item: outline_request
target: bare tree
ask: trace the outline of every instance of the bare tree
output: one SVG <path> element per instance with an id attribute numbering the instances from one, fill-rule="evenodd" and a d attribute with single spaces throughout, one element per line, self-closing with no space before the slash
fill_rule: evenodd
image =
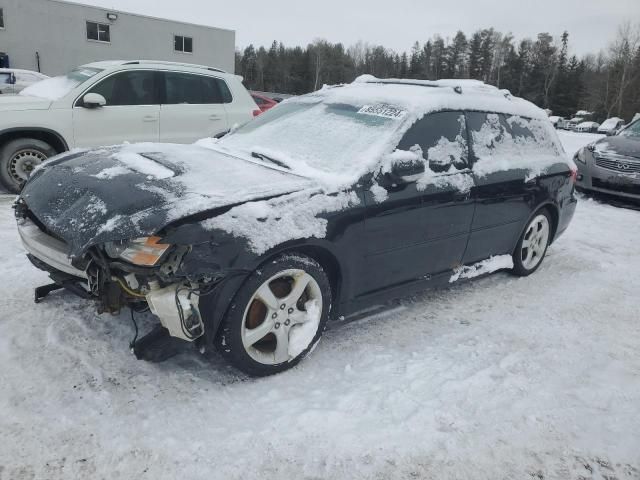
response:
<path id="1" fill-rule="evenodd" d="M 640 69 L 636 66 L 634 61 L 640 49 L 640 23 L 633 25 L 628 21 L 619 27 L 616 40 L 611 45 L 609 49 L 610 53 L 610 65 L 609 69 L 612 77 L 611 80 L 614 91 L 613 99 L 608 110 L 608 115 L 615 108 L 617 115 L 621 117 L 625 95 L 629 87 L 640 78 Z"/>

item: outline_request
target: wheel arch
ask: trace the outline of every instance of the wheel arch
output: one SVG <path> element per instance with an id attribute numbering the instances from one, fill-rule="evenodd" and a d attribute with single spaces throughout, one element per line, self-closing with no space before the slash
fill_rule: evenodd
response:
<path id="1" fill-rule="evenodd" d="M 516 239 L 516 243 L 513 248 L 512 253 L 515 252 L 518 242 L 527 227 L 533 218 L 542 210 L 546 210 L 549 214 L 551 218 L 552 227 L 551 238 L 549 244 L 553 243 L 556 235 L 559 222 L 559 209 L 557 205 L 550 201 L 548 201 L 538 205 L 531 213 L 523 224 L 519 234 Z"/>
<path id="2" fill-rule="evenodd" d="M 329 278 L 332 296 L 330 319 L 334 317 L 339 310 L 338 306 L 340 301 L 343 284 L 344 269 L 337 256 L 330 247 L 324 245 L 320 242 L 314 242 L 309 239 L 291 241 L 273 248 L 258 257 L 246 267 L 253 272 L 261 266 L 279 256 L 289 254 L 299 254 L 307 256 L 318 262 Z M 238 291 L 250 276 L 244 275 L 229 279 L 217 295 L 204 297 L 204 302 L 213 314 L 207 322 L 207 343 L 213 342 L 219 331 L 220 326 L 231 305 Z"/>
<path id="3" fill-rule="evenodd" d="M 64 137 L 57 132 L 48 128 L 38 127 L 16 127 L 0 131 L 0 146 L 4 145 L 10 141 L 22 138 L 34 138 L 46 142 L 59 153 L 69 150 L 68 144 Z"/>

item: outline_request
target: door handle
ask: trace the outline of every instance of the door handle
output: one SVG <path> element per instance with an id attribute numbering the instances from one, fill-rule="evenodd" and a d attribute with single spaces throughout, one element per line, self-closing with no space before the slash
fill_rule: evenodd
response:
<path id="1" fill-rule="evenodd" d="M 220 120 L 222 118 L 221 115 L 215 114 L 213 114 L 209 116 L 209 119 L 213 121 L 216 120 Z"/>
<path id="2" fill-rule="evenodd" d="M 158 121 L 158 117 L 156 116 L 150 115 L 146 115 L 148 116 L 144 116 L 143 119 L 144 122 L 154 122 Z"/>

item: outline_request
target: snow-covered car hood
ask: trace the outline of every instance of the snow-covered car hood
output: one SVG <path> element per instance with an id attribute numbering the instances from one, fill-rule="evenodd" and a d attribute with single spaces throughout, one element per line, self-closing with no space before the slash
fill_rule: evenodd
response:
<path id="1" fill-rule="evenodd" d="M 640 158 L 640 138 L 629 137 L 617 135 L 617 136 L 606 137 L 595 143 L 595 150 L 603 154 L 607 154 L 636 157 L 636 158 Z"/>
<path id="2" fill-rule="evenodd" d="M 2 95 L 0 98 L 0 111 L 12 111 L 35 110 L 45 110 L 49 108 L 52 102 L 53 101 L 44 98 L 27 96 L 17 95 Z"/>
<path id="3" fill-rule="evenodd" d="M 90 246 L 110 241 L 135 238 L 155 234 L 171 223 L 189 216 L 205 212 L 213 216 L 248 201 L 271 198 L 317 186 L 313 181 L 263 164 L 194 145 L 139 144 L 70 153 L 54 158 L 36 170 L 19 197 L 32 213 L 51 233 L 67 242 L 72 256 L 80 255 Z"/>

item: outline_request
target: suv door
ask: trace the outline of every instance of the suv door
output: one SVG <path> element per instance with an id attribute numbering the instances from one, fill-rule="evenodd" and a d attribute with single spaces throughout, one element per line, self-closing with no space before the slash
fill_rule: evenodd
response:
<path id="1" fill-rule="evenodd" d="M 212 137 L 229 129 L 225 107 L 224 81 L 214 77 L 181 72 L 162 72 L 165 96 L 160 112 L 160 141 L 176 143 L 192 143 L 197 140 L 206 137 Z"/>
<path id="2" fill-rule="evenodd" d="M 73 110 L 73 124 L 75 144 L 78 147 L 86 147 L 116 144 L 127 142 L 157 142 L 159 138 L 159 127 L 160 109 L 157 84 L 157 72 L 149 70 L 128 70 L 115 73 L 99 81 L 76 100 Z M 88 93 L 98 93 L 106 99 L 106 106 L 89 108 L 84 105 L 83 98 Z"/>
<path id="3" fill-rule="evenodd" d="M 365 221 L 366 241 L 364 245 L 368 272 L 363 277 L 363 286 L 370 292 L 389 286 L 397 286 L 449 271 L 461 263 L 467 243 L 475 206 L 470 197 L 472 177 L 469 167 L 468 143 L 464 112 L 447 111 L 428 115 L 414 124 L 405 134 L 397 147 L 396 158 L 413 156 L 402 152 L 413 152 L 422 164 L 422 169 L 400 159 L 390 172 L 397 177 L 390 180 L 383 175 L 378 175 L 372 188 L 365 195 L 367 214 Z"/>
<path id="4" fill-rule="evenodd" d="M 531 171 L 525 167 L 528 155 L 544 155 L 546 148 L 553 148 L 553 142 L 549 143 L 536 138 L 531 128 L 527 127 L 529 120 L 502 114 L 479 112 L 467 112 L 467 122 L 474 161 L 474 186 L 472 194 L 476 207 L 468 246 L 463 263 L 473 263 L 493 255 L 511 254 L 523 227 L 532 210 L 538 188 L 535 177 L 530 179 Z M 526 152 L 526 145 L 530 145 L 532 151 Z M 542 133 L 542 126 L 533 129 Z M 547 152 L 557 156 L 558 152 Z"/>

